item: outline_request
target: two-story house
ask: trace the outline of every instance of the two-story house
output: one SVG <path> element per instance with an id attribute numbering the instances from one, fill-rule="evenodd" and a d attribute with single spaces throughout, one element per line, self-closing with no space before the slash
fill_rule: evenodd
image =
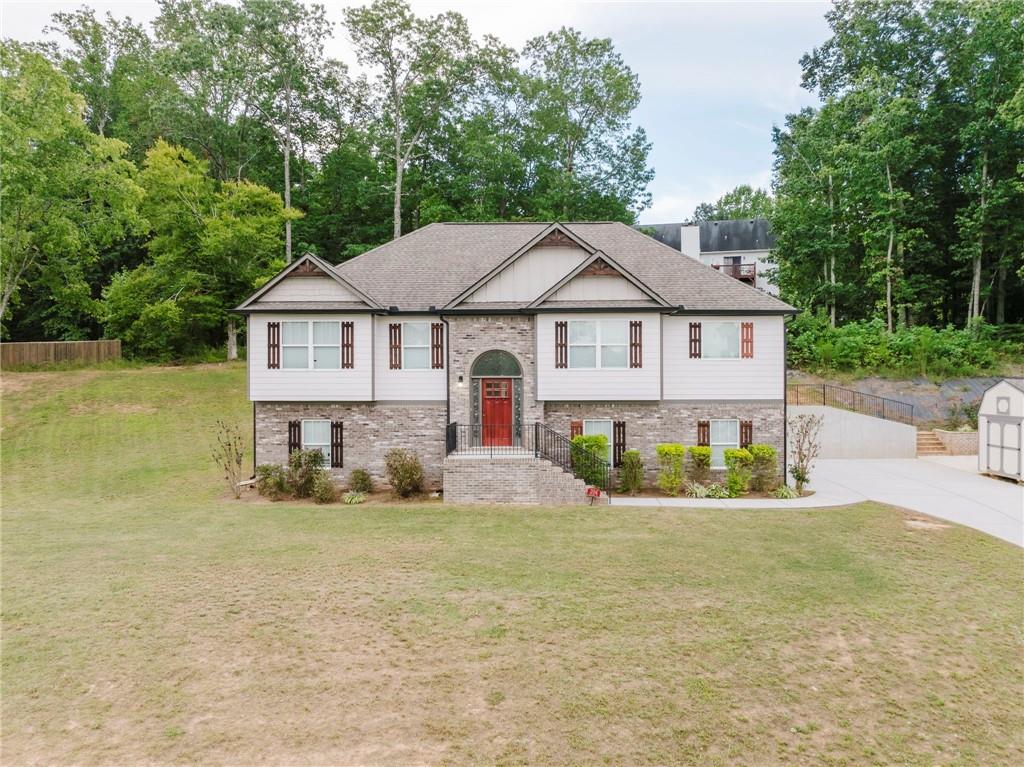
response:
<path id="1" fill-rule="evenodd" d="M 782 458 L 785 444 L 785 317 L 795 311 L 783 302 L 661 244 L 622 223 L 440 223 L 427 226 L 336 266 L 309 254 L 298 259 L 237 308 L 248 317 L 248 395 L 254 406 L 256 463 L 284 463 L 292 449 L 320 449 L 339 480 L 358 466 L 383 481 L 385 452 L 399 446 L 419 455 L 430 485 L 455 484 L 454 476 L 471 476 L 481 499 L 536 492 L 550 499 L 557 492 L 529 482 L 496 457 L 523 456 L 542 466 L 555 444 L 578 434 L 606 434 L 611 447 L 607 459 L 617 464 L 624 449 L 638 448 L 653 475 L 656 443 L 710 444 L 715 468 L 724 468 L 723 450 L 752 442 L 772 443 Z M 459 499 L 473 495 L 460 481 Z M 488 494 L 484 484 L 507 484 Z M 458 456 L 476 461 L 456 466 Z"/>

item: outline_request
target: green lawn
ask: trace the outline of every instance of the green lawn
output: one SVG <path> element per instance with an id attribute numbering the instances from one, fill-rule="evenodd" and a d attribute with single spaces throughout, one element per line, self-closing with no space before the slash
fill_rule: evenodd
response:
<path id="1" fill-rule="evenodd" d="M 245 427 L 251 418 L 241 365 L 12 374 L 4 376 L 2 484 L 2 760 L 4 764 L 634 764 L 1021 764 L 1024 760 L 1021 552 L 1010 545 L 954 525 L 912 526 L 900 511 L 873 504 L 825 511 L 450 508 L 443 505 L 319 507 L 231 500 L 207 457 L 213 421 L 224 415 Z"/>

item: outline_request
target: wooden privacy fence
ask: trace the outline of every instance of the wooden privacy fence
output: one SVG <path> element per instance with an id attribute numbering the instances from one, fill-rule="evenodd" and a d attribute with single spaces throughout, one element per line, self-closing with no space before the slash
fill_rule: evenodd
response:
<path id="1" fill-rule="evenodd" d="M 50 363 L 69 362 L 91 363 L 121 359 L 121 339 L 89 341 L 53 341 L 0 343 L 0 366 L 42 365 Z"/>

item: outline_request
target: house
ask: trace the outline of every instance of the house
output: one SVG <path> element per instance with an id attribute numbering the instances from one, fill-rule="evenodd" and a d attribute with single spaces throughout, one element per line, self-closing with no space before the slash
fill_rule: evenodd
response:
<path id="1" fill-rule="evenodd" d="M 785 317 L 795 311 L 783 302 L 679 253 L 622 223 L 438 223 L 427 226 L 336 266 L 310 254 L 297 259 L 236 309 L 248 316 L 248 397 L 254 404 L 256 463 L 283 463 L 294 448 L 321 449 L 333 474 L 342 479 L 357 466 L 383 480 L 385 452 L 396 446 L 416 452 L 422 461 L 426 479 L 452 499 L 574 499 L 583 486 L 567 472 L 566 441 L 576 434 L 606 434 L 611 447 L 606 459 L 614 466 L 625 449 L 638 448 L 652 477 L 656 468 L 655 445 L 664 442 L 711 445 L 716 469 L 724 468 L 723 449 L 753 442 L 772 443 L 782 459 L 785 443 Z"/>
<path id="2" fill-rule="evenodd" d="M 745 282 L 773 295 L 778 295 L 778 289 L 768 278 L 769 261 L 767 257 L 776 243 L 767 219 L 738 219 L 734 220 L 705 221 L 690 225 L 677 223 L 641 227 L 650 231 L 652 236 L 659 241 L 734 278 Z"/>
<path id="3" fill-rule="evenodd" d="M 978 441 L 978 472 L 1014 479 L 1024 483 L 1024 378 L 1008 378 L 995 383 L 984 392 L 979 408 Z"/>

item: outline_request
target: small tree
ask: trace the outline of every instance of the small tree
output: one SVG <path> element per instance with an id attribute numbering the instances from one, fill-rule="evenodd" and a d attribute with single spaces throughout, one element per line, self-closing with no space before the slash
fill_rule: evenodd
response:
<path id="1" fill-rule="evenodd" d="M 711 448 L 707 446 L 693 446 L 688 448 L 688 452 L 690 459 L 690 478 L 695 482 L 701 484 L 706 484 L 710 481 Z"/>
<path id="2" fill-rule="evenodd" d="M 288 485 L 292 493 L 299 498 L 308 498 L 313 494 L 314 484 L 319 476 L 325 474 L 323 453 L 319 450 L 297 450 L 290 453 L 287 477 Z"/>
<path id="3" fill-rule="evenodd" d="M 242 468 L 244 449 L 240 432 L 237 426 L 231 425 L 222 420 L 218 420 L 214 444 L 212 448 L 212 457 L 220 469 L 224 471 L 225 478 L 236 500 L 241 494 Z"/>
<path id="4" fill-rule="evenodd" d="M 644 466 L 641 454 L 639 450 L 632 449 L 623 451 L 619 477 L 620 483 L 619 492 L 635 496 L 643 486 L 644 480 Z"/>
<path id="5" fill-rule="evenodd" d="M 777 482 L 777 468 L 776 464 L 777 452 L 773 446 L 765 444 L 751 444 L 748 449 L 753 459 L 753 475 L 751 485 L 752 489 L 759 492 L 769 491 L 774 489 Z"/>
<path id="6" fill-rule="evenodd" d="M 730 497 L 736 497 L 748 491 L 751 478 L 751 469 L 753 462 L 753 458 L 749 450 L 745 448 L 729 448 L 724 451 L 724 457 L 727 468 L 726 485 Z"/>
<path id="7" fill-rule="evenodd" d="M 388 451 L 385 457 L 385 471 L 388 481 L 395 493 L 401 497 L 406 497 L 422 491 L 424 481 L 422 464 L 416 455 L 401 449 L 396 448 Z"/>
<path id="8" fill-rule="evenodd" d="M 817 457 L 820 448 L 819 439 L 820 431 L 823 421 L 821 416 L 806 414 L 801 414 L 792 419 L 789 425 L 792 447 L 792 464 L 790 472 L 796 484 L 797 493 L 802 493 L 804 485 L 809 479 L 813 461 Z"/>

